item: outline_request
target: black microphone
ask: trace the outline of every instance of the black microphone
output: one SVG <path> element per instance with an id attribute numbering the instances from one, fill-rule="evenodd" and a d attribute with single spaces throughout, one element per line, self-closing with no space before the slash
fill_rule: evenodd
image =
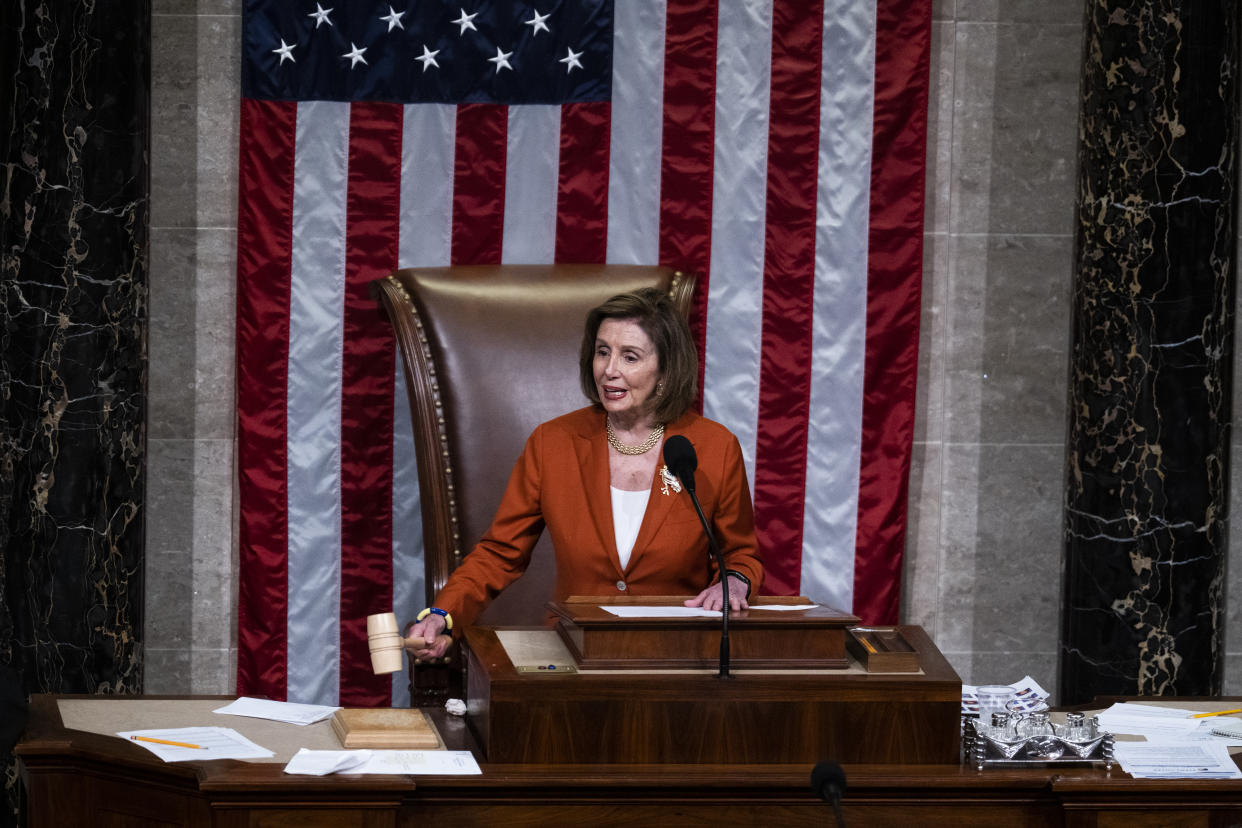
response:
<path id="1" fill-rule="evenodd" d="M 667 469 L 679 479 L 690 497 L 708 540 L 710 553 L 716 563 L 723 592 L 722 623 L 722 633 L 720 649 L 719 678 L 729 678 L 729 661 L 730 657 L 729 634 L 730 602 L 727 575 L 723 556 L 695 493 L 694 473 L 697 468 L 697 455 L 691 442 L 684 435 L 672 435 L 664 441 L 663 456 Z"/>
<path id="2" fill-rule="evenodd" d="M 663 447 L 663 457 L 666 465 L 670 472 L 680 480 L 687 491 L 693 493 L 695 490 L 694 473 L 697 468 L 697 457 L 695 449 L 689 440 L 681 435 L 673 435 L 666 440 Z"/>
<path id="3" fill-rule="evenodd" d="M 845 825 L 841 809 L 841 800 L 846 788 L 846 778 L 843 768 L 836 762 L 827 759 L 816 764 L 811 773 L 810 781 L 812 790 L 819 796 L 833 806 L 837 824 L 841 828 Z"/>

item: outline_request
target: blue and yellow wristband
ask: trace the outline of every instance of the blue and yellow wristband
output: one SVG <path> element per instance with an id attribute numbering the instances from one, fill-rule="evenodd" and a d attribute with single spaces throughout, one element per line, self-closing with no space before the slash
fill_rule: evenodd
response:
<path id="1" fill-rule="evenodd" d="M 421 621 L 432 614 L 440 616 L 445 620 L 445 629 L 450 632 L 453 628 L 453 621 L 450 613 L 437 607 L 429 607 L 422 610 L 416 617 L 416 621 Z"/>

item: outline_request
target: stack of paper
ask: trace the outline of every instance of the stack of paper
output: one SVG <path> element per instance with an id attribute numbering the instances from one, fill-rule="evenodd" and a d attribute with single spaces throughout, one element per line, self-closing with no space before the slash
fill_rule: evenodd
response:
<path id="1" fill-rule="evenodd" d="M 300 725 L 306 725 L 329 718 L 340 707 L 321 705 L 298 704 L 246 697 L 242 697 L 225 706 L 215 709 L 213 713 L 264 719 Z"/>
<path id="2" fill-rule="evenodd" d="M 1152 742 L 1117 742 L 1114 747 L 1114 754 L 1122 769 L 1136 778 L 1182 778 L 1235 779 L 1242 778 L 1242 774 L 1231 758 L 1226 745 L 1206 742 L 1156 741 Z"/>
<path id="3" fill-rule="evenodd" d="M 1188 778 L 1231 779 L 1242 778 L 1242 774 L 1229 754 L 1228 746 L 1242 744 L 1242 740 L 1214 735 L 1211 731 L 1223 721 L 1215 716 L 1205 717 L 1195 711 L 1181 708 L 1133 703 L 1118 703 L 1100 713 L 1098 718 L 1101 729 L 1116 735 L 1144 737 L 1145 741 L 1116 741 L 1113 753 L 1124 771 L 1138 778 Z"/>
<path id="4" fill-rule="evenodd" d="M 1217 735 L 1212 730 L 1231 724 L 1242 728 L 1242 720 L 1220 716 L 1207 716 L 1188 709 L 1131 703 L 1118 703 L 1097 715 L 1101 728 L 1110 733 L 1142 736 L 1148 741 L 1175 741 L 1206 742 L 1231 746 L 1242 746 L 1242 738 Z"/>
<path id="5" fill-rule="evenodd" d="M 1177 739 L 1187 737 L 1196 732 L 1206 720 L 1192 718 L 1193 712 L 1185 709 L 1133 703 L 1118 703 L 1097 715 L 1102 730 L 1117 734 L 1141 735 L 1149 739 Z"/>

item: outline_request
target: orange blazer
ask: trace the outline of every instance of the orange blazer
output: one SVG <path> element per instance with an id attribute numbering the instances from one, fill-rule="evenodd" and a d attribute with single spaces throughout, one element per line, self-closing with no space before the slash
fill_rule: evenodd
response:
<path id="1" fill-rule="evenodd" d="M 647 507 L 627 568 L 620 568 L 612 517 L 609 464 L 603 411 L 586 407 L 540 425 L 527 440 L 489 530 L 453 573 L 434 601 L 436 606 L 451 612 L 459 629 L 472 624 L 491 599 L 526 570 L 533 548 L 545 527 L 551 534 L 556 558 L 556 601 L 572 595 L 695 595 L 717 579 L 704 532 L 687 493 L 665 488 L 658 465 Z M 755 538 L 752 505 L 740 446 L 731 431 L 691 411 L 666 427 L 666 437 L 683 434 L 696 448 L 698 467 L 695 476 L 697 496 L 725 557 L 726 568 L 740 573 L 751 581 L 751 595 L 757 595 L 764 574 Z"/>

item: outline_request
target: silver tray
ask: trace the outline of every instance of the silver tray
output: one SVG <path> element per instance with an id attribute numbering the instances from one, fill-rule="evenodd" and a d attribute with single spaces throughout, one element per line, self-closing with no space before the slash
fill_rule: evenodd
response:
<path id="1" fill-rule="evenodd" d="M 1115 764 L 1114 751 L 1115 740 L 1113 734 L 1105 732 L 1100 734 L 1099 741 L 1082 755 L 1075 752 L 1074 747 L 1082 748 L 1081 744 L 1076 746 L 1072 743 L 1058 737 L 1046 737 L 1058 739 L 1065 748 L 1065 753 L 1057 758 L 1030 756 L 1026 743 L 1018 747 L 1012 756 L 1006 756 L 997 745 L 980 733 L 976 727 L 976 720 L 967 718 L 962 724 L 962 764 L 973 765 L 978 771 L 988 767 L 1039 767 L 1101 765 L 1110 771 Z"/>

